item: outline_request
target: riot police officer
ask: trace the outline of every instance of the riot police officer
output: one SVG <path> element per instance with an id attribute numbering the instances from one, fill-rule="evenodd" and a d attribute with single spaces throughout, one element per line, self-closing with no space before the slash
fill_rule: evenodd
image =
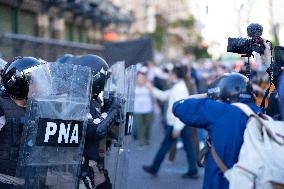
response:
<path id="1" fill-rule="evenodd" d="M 106 188 L 111 188 L 111 184 L 109 183 L 109 179 L 107 175 L 107 171 L 103 169 L 103 157 L 100 153 L 105 150 L 100 146 L 104 146 L 101 141 L 109 132 L 107 125 L 112 125 L 114 121 L 113 117 L 119 113 L 119 104 L 111 100 L 107 101 L 104 101 L 104 107 L 101 106 L 102 102 L 100 98 L 99 99 L 99 94 L 103 91 L 106 81 L 110 75 L 109 71 L 109 67 L 105 60 L 98 56 L 94 55 L 83 55 L 81 56 L 75 56 L 67 58 L 65 63 L 70 63 L 76 65 L 87 66 L 91 68 L 93 80 L 92 89 L 92 99 L 90 103 L 90 119 L 87 127 L 86 138 L 84 152 L 84 157 L 85 161 L 82 169 L 87 169 L 88 165 L 92 165 L 96 164 L 100 167 L 105 176 L 105 182 L 101 183 L 100 187 Z M 108 111 L 108 114 L 104 113 Z"/>
<path id="2" fill-rule="evenodd" d="M 253 101 L 253 93 L 251 84 L 245 76 L 237 73 L 232 73 L 222 77 L 215 82 L 213 87 L 208 90 L 208 94 L 194 95 L 188 99 L 179 101 L 174 104 L 173 109 L 174 115 L 187 125 L 205 129 L 207 130 L 211 139 L 211 145 L 214 145 L 216 151 L 219 157 L 229 169 L 237 162 L 241 146 L 243 142 L 243 136 L 248 117 L 239 109 L 235 106 L 234 106 L 229 103 L 240 102 L 246 104 L 255 112 L 259 112 L 260 110 Z M 229 184 L 214 159 L 211 153 L 209 153 L 205 167 L 205 172 L 203 189 L 229 189 Z M 208 96 L 214 99 L 207 98 Z"/>
<path id="3" fill-rule="evenodd" d="M 6 175 L 15 176 L 19 152 L 22 131 L 23 129 L 23 122 L 25 114 L 25 107 L 26 107 L 29 89 L 29 77 L 26 75 L 30 68 L 34 67 L 42 63 L 41 61 L 35 58 L 31 57 L 18 57 L 12 61 L 7 63 L 2 73 L 2 77 L 3 85 L 5 89 L 5 93 L 0 96 L 0 173 Z M 0 189 L 8 189 L 13 188 L 13 184 L 1 183 L 0 181 Z"/>

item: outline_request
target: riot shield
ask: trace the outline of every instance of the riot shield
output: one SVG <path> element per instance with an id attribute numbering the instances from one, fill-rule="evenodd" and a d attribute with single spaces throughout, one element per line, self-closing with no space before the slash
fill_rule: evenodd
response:
<path id="1" fill-rule="evenodd" d="M 124 132 L 121 133 L 123 134 L 122 141 L 123 139 L 122 144 L 120 148 L 119 147 L 118 155 L 116 175 L 116 184 L 115 182 L 116 189 L 123 189 L 127 188 L 128 175 L 129 165 L 129 155 L 130 151 L 131 135 L 133 124 L 133 120 L 134 100 L 135 96 L 136 76 L 136 66 L 132 65 L 125 70 L 125 92 L 124 94 L 126 102 L 125 101 L 124 114 L 125 120 L 123 124 L 124 124 Z"/>
<path id="2" fill-rule="evenodd" d="M 112 73 L 111 77 L 107 83 L 105 92 L 107 97 L 110 93 L 111 94 L 116 96 L 116 98 L 121 98 L 123 103 L 119 123 L 119 134 L 118 141 L 115 142 L 107 153 L 105 164 L 109 174 L 114 189 L 125 189 L 127 184 L 129 157 L 129 145 L 131 137 L 130 137 L 132 125 L 133 116 L 134 100 L 136 77 L 136 66 L 131 66 L 125 70 L 123 62 L 119 62 L 112 67 L 111 66 Z"/>
<path id="3" fill-rule="evenodd" d="M 117 141 L 113 141 L 111 146 L 107 151 L 105 159 L 105 167 L 108 171 L 111 183 L 113 184 L 113 188 L 118 188 L 117 185 L 117 172 L 118 168 L 119 152 L 123 141 L 124 129 L 124 121 L 125 121 L 124 117 L 125 97 L 124 98 L 125 92 L 125 63 L 123 62 L 117 62 L 117 63 L 113 65 L 110 69 L 111 73 L 111 75 L 106 84 L 104 92 L 104 97 L 105 99 L 110 98 L 115 98 L 121 102 L 123 107 L 121 111 L 121 114 L 118 121 L 119 122 L 118 133 L 118 139 Z"/>
<path id="4" fill-rule="evenodd" d="M 133 120 L 134 102 L 135 95 L 136 79 L 137 72 L 136 69 L 136 65 L 132 65 L 126 69 L 125 90 L 126 103 L 125 106 L 126 116 L 125 131 L 125 135 L 131 135 L 133 126 Z"/>
<path id="5" fill-rule="evenodd" d="M 31 73 L 31 80 L 27 113 L 27 120 L 23 132 L 22 142 L 16 176 L 24 180 L 24 185 L 14 186 L 18 189 L 64 189 L 62 188 L 75 189 L 78 187 L 78 177 L 82 160 L 82 155 L 84 144 L 86 128 L 86 116 L 89 110 L 91 83 L 91 68 L 68 64 L 52 63 L 48 63 L 41 66 Z"/>
<path id="6" fill-rule="evenodd" d="M 123 96 L 125 93 L 125 63 L 122 61 L 116 63 L 110 67 L 111 76 L 110 77 L 107 81 L 104 91 L 104 98 L 109 98 L 110 93 L 115 93 L 113 94 L 117 97 L 123 97 Z"/>

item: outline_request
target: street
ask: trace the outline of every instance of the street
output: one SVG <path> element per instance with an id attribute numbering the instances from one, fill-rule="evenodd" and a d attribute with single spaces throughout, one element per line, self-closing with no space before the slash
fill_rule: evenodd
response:
<path id="1" fill-rule="evenodd" d="M 164 161 L 156 179 L 142 170 L 142 165 L 149 165 L 152 161 L 154 156 L 157 151 L 162 140 L 163 134 L 162 128 L 157 120 L 155 120 L 153 126 L 152 130 L 151 145 L 141 149 L 134 143 L 131 145 L 130 162 L 129 168 L 128 189 L 175 189 L 179 188 L 194 189 L 202 189 L 203 169 L 199 169 L 200 178 L 196 180 L 190 179 L 184 179 L 180 176 L 187 171 L 187 165 L 185 153 L 182 149 L 177 151 L 176 159 L 174 163 L 170 165 L 166 163 L 166 160 Z"/>

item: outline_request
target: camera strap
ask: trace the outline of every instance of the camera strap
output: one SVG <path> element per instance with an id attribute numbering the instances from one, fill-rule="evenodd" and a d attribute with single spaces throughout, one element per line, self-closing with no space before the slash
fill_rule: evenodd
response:
<path id="1" fill-rule="evenodd" d="M 227 167 L 222 160 L 220 158 L 215 149 L 213 145 L 211 147 L 211 153 L 214 160 L 219 169 L 224 173 L 229 169 Z"/>
<path id="2" fill-rule="evenodd" d="M 261 102 L 260 107 L 263 113 L 265 112 L 265 101 L 269 94 L 270 94 L 270 90 L 272 83 L 272 82 L 271 80 L 268 88 L 267 88 Z"/>
<path id="3" fill-rule="evenodd" d="M 269 78 L 270 81 L 269 86 L 266 90 L 261 102 L 260 107 L 263 113 L 265 113 L 265 101 L 268 96 L 270 93 L 270 91 L 274 77 L 273 79 L 273 58 L 272 53 L 273 55 L 272 48 L 273 50 L 272 44 L 271 42 L 267 40 L 268 41 L 265 41 L 270 43 L 271 59 L 270 65 L 272 68 L 270 69 Z"/>

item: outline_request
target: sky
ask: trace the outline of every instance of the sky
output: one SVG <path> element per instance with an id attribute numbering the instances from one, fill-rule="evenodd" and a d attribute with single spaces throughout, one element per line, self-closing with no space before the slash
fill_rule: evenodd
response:
<path id="1" fill-rule="evenodd" d="M 262 25 L 264 29 L 263 34 L 263 38 L 269 38 L 269 19 L 270 17 L 268 0 L 191 0 L 196 7 L 193 6 L 193 11 L 196 11 L 196 18 L 202 23 L 203 27 L 202 31 L 202 35 L 206 43 L 208 43 L 211 48 L 210 51 L 217 56 L 226 53 L 227 43 L 228 37 L 247 37 L 246 29 L 249 23 L 258 23 Z M 206 7 L 205 9 L 207 3 L 208 7 L 208 13 L 206 13 Z M 198 8 L 198 4 L 202 6 Z"/>

